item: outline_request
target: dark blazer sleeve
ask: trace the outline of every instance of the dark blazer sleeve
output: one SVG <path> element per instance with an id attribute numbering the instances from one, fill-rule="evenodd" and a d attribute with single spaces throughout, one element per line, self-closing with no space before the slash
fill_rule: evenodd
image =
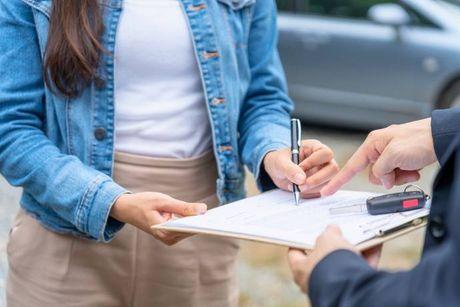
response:
<path id="1" fill-rule="evenodd" d="M 315 268 L 312 274 L 309 292 L 313 307 L 348 307 L 371 306 L 375 307 L 437 306 L 460 306 L 460 292 L 457 288 L 460 281 L 460 273 L 457 248 L 451 243 L 445 245 L 426 254 L 418 266 L 409 271 L 392 273 L 374 270 L 359 256 L 349 251 L 342 250 L 332 253 L 320 262 Z"/>
<path id="2" fill-rule="evenodd" d="M 345 306 L 401 307 L 412 306 L 460 306 L 460 263 L 459 259 L 460 251 L 460 223 L 454 221 L 456 217 L 460 216 L 460 191 L 456 191 L 456 197 L 452 197 L 449 207 L 453 209 L 448 213 L 452 220 L 447 231 L 448 234 L 443 243 L 426 250 L 420 263 L 410 271 L 397 272 L 393 273 L 374 270 L 359 256 L 349 251 L 341 250 L 332 253 L 323 259 L 314 269 L 312 273 L 309 290 L 310 298 L 314 307 Z"/>
<path id="3" fill-rule="evenodd" d="M 436 155 L 437 155 L 438 161 L 442 161 L 442 158 L 450 145 L 451 145 L 456 135 L 460 134 L 460 106 L 455 108 L 446 109 L 440 110 L 436 110 L 432 112 L 432 120 L 431 124 L 432 128 L 432 133 Z"/>

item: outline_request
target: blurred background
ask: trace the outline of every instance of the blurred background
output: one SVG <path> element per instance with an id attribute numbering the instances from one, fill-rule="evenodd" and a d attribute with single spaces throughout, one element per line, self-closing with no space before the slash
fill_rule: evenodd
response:
<path id="1" fill-rule="evenodd" d="M 286 72 L 291 96 L 297 103 L 296 113 L 309 122 L 334 125 L 339 127 L 376 128 L 394 123 L 405 122 L 428 116 L 433 108 L 443 108 L 460 104 L 460 0 L 404 0 L 396 1 L 374 0 L 278 0 L 280 37 L 279 49 Z"/>
<path id="2" fill-rule="evenodd" d="M 287 76 L 290 94 L 296 104 L 295 115 L 303 120 L 304 138 L 317 138 L 334 149 L 338 163 L 342 166 L 365 138 L 369 130 L 429 116 L 432 109 L 460 106 L 460 0 L 403 0 L 399 1 L 359 0 L 278 0 L 279 14 L 279 50 Z M 240 306 L 245 307 L 281 307 L 308 306 L 308 299 L 300 293 L 292 281 L 286 259 L 286 248 L 250 242 L 242 242 L 238 271 L 241 287 Z M 405 270 L 415 265 L 420 256 L 425 231 L 421 230 L 385 244 L 380 267 L 392 270 Z M 5 246 L 11 221 L 17 210 L 20 189 L 11 187 L 0 177 L 0 307 L 4 301 L 5 276 L 7 269 Z M 346 189 L 385 192 L 382 188 L 370 185 L 364 172 L 347 185 Z M 435 165 L 424 170 L 419 186 L 431 193 L 431 184 L 439 166 Z M 252 176 L 248 173 L 247 190 L 250 195 L 258 194 Z"/>

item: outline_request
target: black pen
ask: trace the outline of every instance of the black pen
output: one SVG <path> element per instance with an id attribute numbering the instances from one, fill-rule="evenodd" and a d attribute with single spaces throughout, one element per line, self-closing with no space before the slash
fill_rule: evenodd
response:
<path id="1" fill-rule="evenodd" d="M 291 119 L 291 156 L 292 162 L 298 165 L 300 161 L 299 157 L 299 153 L 301 136 L 301 124 L 299 119 Z M 293 191 L 296 205 L 300 205 L 299 204 L 300 191 L 298 185 L 293 183 Z"/>

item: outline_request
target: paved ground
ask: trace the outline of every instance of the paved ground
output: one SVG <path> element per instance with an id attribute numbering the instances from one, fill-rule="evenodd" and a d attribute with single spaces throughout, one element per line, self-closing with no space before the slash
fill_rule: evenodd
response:
<path id="1" fill-rule="evenodd" d="M 269 245 L 243 242 L 239 266 L 239 274 L 241 289 L 240 305 L 244 307 L 264 306 L 269 307 L 282 307 L 307 306 L 307 299 L 301 295 L 291 280 L 286 261 L 286 249 Z M 420 231 L 385 244 L 381 265 L 383 268 L 396 269 L 410 268 L 419 258 L 424 233 Z M 7 269 L 5 253 L 5 248 L 10 223 L 17 209 L 19 194 L 20 190 L 11 187 L 0 177 L 0 306 L 3 306 L 4 298 L 4 280 Z M 361 133 L 345 132 L 315 128 L 306 128 L 305 137 L 317 138 L 332 147 L 337 154 L 337 160 L 342 165 L 364 139 L 365 135 Z M 349 184 L 346 188 L 358 190 L 383 191 L 381 188 L 370 186 L 367 182 L 366 176 L 362 175 Z M 437 167 L 432 167 L 425 171 L 422 180 L 419 184 L 428 191 Z M 256 193 L 252 179 L 248 178 L 248 189 L 251 195 Z"/>

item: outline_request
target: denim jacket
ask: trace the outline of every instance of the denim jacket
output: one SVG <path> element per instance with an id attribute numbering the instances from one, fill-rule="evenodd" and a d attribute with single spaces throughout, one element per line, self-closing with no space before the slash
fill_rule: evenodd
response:
<path id="1" fill-rule="evenodd" d="M 101 39 L 108 54 L 104 53 L 99 70 L 106 82 L 89 85 L 78 99 L 66 99 L 52 93 L 44 84 L 43 60 L 47 39 L 52 0 L 0 0 L 0 171 L 11 185 L 24 187 L 20 205 L 45 227 L 56 232 L 72 234 L 105 242 L 110 240 L 124 225 L 108 215 L 116 198 L 127 191 L 112 180 L 114 133 L 114 60 L 113 55 L 118 21 L 123 7 L 123 0 L 100 0 L 106 29 Z M 270 151 L 289 146 L 289 114 L 293 106 L 286 93 L 286 83 L 277 51 L 276 7 L 273 0 L 180 0 L 187 19 L 199 66 L 213 135 L 214 152 L 218 166 L 217 192 L 222 204 L 244 197 L 244 165 L 248 166 L 258 180 L 260 189 L 268 188 L 273 185 L 261 166 L 264 156 Z"/>

